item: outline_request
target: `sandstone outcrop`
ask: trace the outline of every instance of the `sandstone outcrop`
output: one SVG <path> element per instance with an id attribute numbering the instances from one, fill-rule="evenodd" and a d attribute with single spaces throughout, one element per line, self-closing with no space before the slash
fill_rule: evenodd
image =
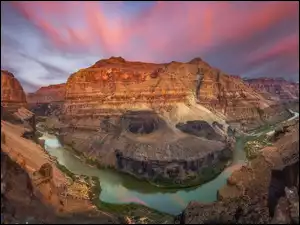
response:
<path id="1" fill-rule="evenodd" d="M 260 78 L 256 79 L 244 79 L 245 82 L 251 87 L 267 98 L 269 99 L 273 99 L 277 101 L 291 101 L 298 100 L 299 98 L 299 84 L 297 83 L 289 82 L 285 80 L 282 78 Z"/>
<path id="2" fill-rule="evenodd" d="M 45 200 L 42 200 L 43 194 L 36 191 L 37 186 L 47 186 L 52 179 L 41 174 L 38 180 L 37 176 L 34 181 L 25 169 L 20 166 L 17 162 L 15 162 L 5 153 L 1 151 L 1 222 L 5 224 L 26 223 L 32 223 L 36 224 L 47 223 L 73 223 L 78 224 L 87 223 L 110 224 L 118 224 L 119 222 L 117 216 L 101 212 L 86 211 L 61 214 L 57 214 L 53 208 Z M 56 191 L 55 187 L 52 187 L 52 189 L 48 189 L 48 195 L 55 199 Z M 73 203 L 76 206 L 70 199 L 66 206 L 71 208 Z"/>
<path id="3" fill-rule="evenodd" d="M 91 199 L 86 197 L 86 193 L 82 195 L 81 188 L 90 190 L 87 186 L 83 187 L 82 182 L 75 177 L 66 176 L 63 172 L 58 169 L 58 164 L 39 146 L 31 141 L 22 137 L 22 135 L 27 129 L 19 125 L 14 125 L 6 121 L 1 120 L 1 217 L 2 223 L 81 223 L 85 222 L 90 223 L 119 223 L 117 216 L 97 210 L 95 206 L 91 203 Z M 76 196 L 72 195 L 76 192 Z"/>
<path id="4" fill-rule="evenodd" d="M 7 71 L 3 70 L 1 70 L 1 106 L 5 108 L 8 111 L 13 112 L 17 110 L 18 108 L 23 107 L 27 108 L 26 96 L 22 87 L 19 82 L 14 76 L 13 74 Z"/>

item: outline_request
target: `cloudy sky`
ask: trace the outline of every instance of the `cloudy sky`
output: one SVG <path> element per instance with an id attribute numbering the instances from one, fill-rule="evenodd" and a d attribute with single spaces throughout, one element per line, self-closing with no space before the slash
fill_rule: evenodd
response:
<path id="1" fill-rule="evenodd" d="M 157 62 L 188 61 L 196 57 L 200 57 L 211 65 L 220 69 L 227 73 L 247 77 L 283 77 L 289 80 L 299 81 L 299 2 L 278 1 L 274 2 L 181 2 L 77 2 L 1 2 L 1 69 L 12 71 L 22 84 L 26 92 L 31 92 L 42 86 L 65 82 L 70 74 L 81 68 L 88 67 L 100 59 L 115 56 L 121 56 L 127 60 Z"/>

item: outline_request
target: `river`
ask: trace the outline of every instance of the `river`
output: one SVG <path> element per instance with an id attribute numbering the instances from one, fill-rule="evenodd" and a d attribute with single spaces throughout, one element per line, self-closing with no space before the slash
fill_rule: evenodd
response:
<path id="1" fill-rule="evenodd" d="M 155 187 L 144 181 L 141 181 L 131 176 L 117 172 L 112 170 L 100 169 L 89 166 L 81 161 L 69 151 L 63 148 L 56 137 L 45 133 L 41 139 L 45 139 L 45 149 L 53 156 L 57 157 L 58 161 L 73 173 L 91 176 L 95 176 L 99 177 L 102 191 L 99 197 L 102 201 L 117 204 L 132 202 L 142 204 L 160 211 L 175 215 L 179 214 L 187 205 L 191 201 L 198 201 L 204 203 L 208 203 L 217 200 L 217 191 L 226 184 L 228 178 L 234 170 L 246 162 L 246 155 L 244 151 L 244 145 L 247 137 L 239 137 L 236 142 L 232 164 L 213 180 L 197 187 L 175 190 L 177 189 L 168 189 Z M 262 131 L 260 129 L 260 134 L 269 132 L 272 128 L 269 127 Z M 299 117 L 299 114 L 294 112 L 293 118 Z"/>

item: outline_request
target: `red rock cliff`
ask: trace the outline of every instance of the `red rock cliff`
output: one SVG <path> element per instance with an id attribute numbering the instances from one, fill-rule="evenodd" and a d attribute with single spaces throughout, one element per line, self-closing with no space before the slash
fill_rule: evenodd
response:
<path id="1" fill-rule="evenodd" d="M 7 71 L 1 70 L 1 104 L 6 110 L 13 111 L 23 106 L 23 107 L 27 107 L 26 97 L 23 89 L 19 82 L 14 76 L 13 74 Z"/>
<path id="2" fill-rule="evenodd" d="M 229 76 L 214 68 L 199 58 L 196 58 L 187 63 L 173 62 L 166 64 L 160 64 L 136 62 L 129 62 L 119 57 L 112 57 L 109 59 L 97 61 L 93 66 L 80 70 L 70 76 L 66 84 L 65 109 L 65 115 L 83 115 L 87 113 L 95 115 L 97 104 L 101 115 L 107 109 L 118 108 L 127 108 L 142 107 L 151 108 L 157 111 L 171 110 L 175 103 L 181 103 L 188 104 L 190 98 L 198 98 L 199 103 L 212 110 L 223 113 L 229 118 L 235 120 L 245 118 L 255 118 L 259 116 L 256 107 L 264 108 L 269 106 L 270 102 L 247 85 L 237 76 Z M 202 81 L 200 78 L 202 74 Z"/>

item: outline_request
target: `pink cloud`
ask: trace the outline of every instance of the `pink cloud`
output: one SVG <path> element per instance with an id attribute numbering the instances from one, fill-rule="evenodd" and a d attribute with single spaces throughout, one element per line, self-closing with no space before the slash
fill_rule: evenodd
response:
<path id="1" fill-rule="evenodd" d="M 157 2 L 147 8 L 132 16 L 127 16 L 123 14 L 118 17 L 111 17 L 106 13 L 107 8 L 98 2 L 16 2 L 12 3 L 27 19 L 38 26 L 55 46 L 61 49 L 94 49 L 99 47 L 104 55 L 121 55 L 127 59 L 154 61 L 160 60 L 171 61 L 174 57 L 183 58 L 191 53 L 200 55 L 209 52 L 217 46 L 226 46 L 228 41 L 236 43 L 246 44 L 253 42 L 252 37 L 278 25 L 282 22 L 299 18 L 299 2 L 281 1 L 283 2 Z M 278 54 L 291 54 L 295 56 L 299 42 L 294 42 L 298 36 L 298 28 L 295 28 L 295 36 L 291 39 L 280 40 L 259 56 L 254 52 L 249 52 L 251 61 L 260 59 L 264 60 Z M 126 3 L 120 2 L 114 5 L 114 10 L 122 10 Z M 79 22 L 84 24 L 83 28 L 78 26 Z M 139 39 L 143 44 L 137 43 Z M 60 22 L 58 27 L 56 21 Z"/>

